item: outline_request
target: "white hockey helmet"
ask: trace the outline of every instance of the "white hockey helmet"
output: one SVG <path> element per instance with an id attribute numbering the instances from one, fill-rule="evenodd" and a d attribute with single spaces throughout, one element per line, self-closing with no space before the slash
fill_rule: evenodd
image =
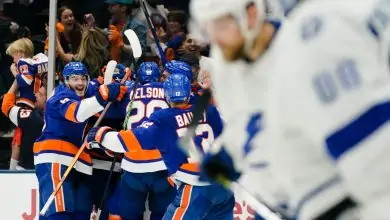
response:
<path id="1" fill-rule="evenodd" d="M 281 14 L 285 15 L 293 9 L 301 0 L 267 0 L 268 2 L 268 6 L 278 14 L 280 15 Z"/>
<path id="2" fill-rule="evenodd" d="M 193 20 L 198 28 L 206 28 L 207 24 L 224 16 L 230 15 L 237 19 L 241 32 L 245 39 L 245 49 L 250 48 L 255 38 L 258 34 L 265 19 L 266 15 L 266 11 L 265 0 L 191 0 L 190 7 L 190 12 Z M 254 28 L 248 28 L 247 9 L 252 3 L 257 9 L 258 22 Z"/>

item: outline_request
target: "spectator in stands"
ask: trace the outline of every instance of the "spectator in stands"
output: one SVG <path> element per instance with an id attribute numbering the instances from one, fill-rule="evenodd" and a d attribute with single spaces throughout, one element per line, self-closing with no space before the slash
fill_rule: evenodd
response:
<path id="1" fill-rule="evenodd" d="M 166 53 L 167 60 L 172 60 L 178 57 L 179 50 L 185 39 L 186 34 L 186 30 L 187 16 L 184 11 L 178 10 L 177 10 L 169 12 L 168 16 L 168 24 L 167 33 L 160 33 L 159 39 L 165 39 L 166 45 L 167 46 Z"/>
<path id="2" fill-rule="evenodd" d="M 133 0 L 105 0 L 109 5 L 108 9 L 112 16 L 108 30 L 108 36 L 110 43 L 110 52 L 111 58 L 127 66 L 131 66 L 132 52 L 131 47 L 125 38 L 124 33 L 125 30 L 130 29 L 134 30 L 138 37 L 143 51 L 146 51 L 147 45 L 146 40 L 147 42 L 147 30 L 143 23 L 138 20 L 132 16 L 132 8 Z"/>
<path id="3" fill-rule="evenodd" d="M 66 6 L 61 6 L 58 11 L 58 22 L 56 26 L 57 32 L 58 33 L 57 38 L 56 50 L 57 52 L 57 71 L 62 71 L 64 65 L 72 60 L 78 49 L 81 42 L 82 32 L 81 25 L 75 21 L 73 13 L 71 9 Z M 48 37 L 45 44 L 45 49 L 46 55 L 48 48 Z M 49 28 L 46 24 L 47 37 L 48 35 Z"/>
<path id="4" fill-rule="evenodd" d="M 196 39 L 195 39 L 189 34 L 187 34 L 185 38 L 185 39 L 180 47 L 180 48 L 182 51 L 182 53 L 189 52 L 193 54 L 200 60 L 201 54 L 202 47 L 197 43 Z"/>
<path id="5" fill-rule="evenodd" d="M 1 109 L 4 115 L 6 115 L 14 124 L 20 128 L 23 134 L 21 141 L 19 160 L 18 161 L 11 158 L 11 163 L 17 163 L 13 165 L 15 165 L 17 170 L 26 169 L 34 169 L 34 162 L 33 145 L 36 139 L 41 135 L 41 131 L 43 127 L 44 123 L 43 115 L 43 111 L 46 101 L 46 89 L 43 85 L 35 95 L 36 97 L 35 108 L 33 109 L 25 107 L 20 107 L 15 104 L 17 88 L 16 80 L 11 87 L 8 92 L 4 97 Z"/>
<path id="6" fill-rule="evenodd" d="M 99 29 L 101 28 L 93 27 L 95 28 L 85 29 L 83 32 L 81 43 L 78 52 L 75 56 L 75 60 L 83 62 L 88 69 L 91 79 L 96 78 L 101 74 L 101 70 L 106 63 L 108 59 L 108 51 L 107 49 L 108 45 L 108 41 L 103 30 Z"/>
<path id="7" fill-rule="evenodd" d="M 64 54 L 62 55 L 60 54 L 63 61 L 68 62 L 72 60 L 74 54 L 76 54 L 80 44 L 82 35 L 81 25 L 75 21 L 73 13 L 71 9 L 65 6 L 62 6 L 58 11 L 58 18 L 59 22 L 63 25 L 64 29 L 64 31 L 59 33 L 58 38 L 59 36 L 60 45 L 62 48 Z"/>

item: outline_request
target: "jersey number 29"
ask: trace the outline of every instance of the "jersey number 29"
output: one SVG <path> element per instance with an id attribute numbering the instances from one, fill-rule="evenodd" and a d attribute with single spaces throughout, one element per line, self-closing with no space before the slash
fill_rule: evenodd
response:
<path id="1" fill-rule="evenodd" d="M 162 100 L 158 100 L 154 99 L 149 102 L 150 103 L 144 104 L 141 100 L 137 100 L 133 102 L 131 107 L 132 109 L 136 109 L 137 112 L 129 118 L 127 125 L 127 128 L 133 128 L 133 124 L 140 122 L 140 121 L 150 117 L 154 111 L 158 110 L 159 109 L 164 109 L 169 107 L 167 103 L 166 102 Z M 129 109 L 126 110 L 129 111 Z"/>

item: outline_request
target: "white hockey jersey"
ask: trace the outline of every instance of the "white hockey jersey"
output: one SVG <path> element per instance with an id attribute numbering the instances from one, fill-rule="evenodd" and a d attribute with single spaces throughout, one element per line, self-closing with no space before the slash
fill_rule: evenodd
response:
<path id="1" fill-rule="evenodd" d="M 261 132 L 261 123 L 263 103 L 262 100 L 267 90 L 266 83 L 267 73 L 271 71 L 265 68 L 272 66 L 265 63 L 272 62 L 272 56 L 266 52 L 259 60 L 254 63 L 248 63 L 244 61 L 228 62 L 222 60 L 222 56 L 217 48 L 213 48 L 211 54 L 214 61 L 215 68 L 210 75 L 212 79 L 214 89 L 213 94 L 216 103 L 225 123 L 223 132 L 210 150 L 217 153 L 222 145 L 223 145 L 233 160 L 235 169 L 240 171 L 244 174 L 238 181 L 250 192 L 263 200 L 267 200 L 267 204 L 274 208 L 278 208 L 285 205 L 287 199 L 280 184 L 277 183 L 269 171 L 270 165 L 267 160 L 266 153 L 260 149 L 256 151 L 253 150 L 257 146 L 252 139 L 257 132 Z"/>
<path id="2" fill-rule="evenodd" d="M 263 125 L 265 130 L 259 134 L 257 143 L 266 153 L 272 168 L 272 174 L 278 178 L 288 192 L 291 207 L 296 210 L 297 219 L 303 220 L 316 219 L 332 210 L 337 214 L 334 207 L 347 209 L 353 205 L 346 198 L 356 201 L 360 208 L 360 219 L 390 219 L 388 208 L 390 201 L 390 123 L 390 83 L 387 33 L 390 19 L 390 0 L 337 0 L 313 0 L 304 2 L 289 15 L 289 25 L 281 29 L 271 51 L 279 55 L 274 61 L 266 82 L 267 86 Z"/>

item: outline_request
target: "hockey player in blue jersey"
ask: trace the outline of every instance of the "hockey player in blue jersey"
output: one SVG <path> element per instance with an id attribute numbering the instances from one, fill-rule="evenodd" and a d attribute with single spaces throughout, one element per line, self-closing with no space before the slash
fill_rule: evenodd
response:
<path id="1" fill-rule="evenodd" d="M 82 144 L 83 135 L 86 124 L 86 120 L 98 112 L 100 112 L 109 101 L 121 100 L 126 92 L 126 87 L 115 83 L 100 86 L 93 96 L 86 96 L 88 88 L 89 78 L 86 66 L 79 62 L 70 62 L 64 68 L 63 74 L 64 78 L 64 84 L 56 88 L 55 93 L 46 103 L 45 116 L 45 125 L 41 136 L 39 137 L 34 145 L 34 162 L 36 166 L 36 175 L 39 183 L 40 205 L 43 206 L 57 185 L 71 161 Z M 66 220 L 70 219 L 85 220 L 89 219 L 92 206 L 90 191 L 86 184 L 86 180 L 92 173 L 92 163 L 90 155 L 84 151 L 76 163 L 72 172 L 65 181 L 61 189 L 57 194 L 54 201 L 42 219 L 55 220 Z"/>
<path id="2" fill-rule="evenodd" d="M 142 220 L 145 209 L 145 202 L 148 197 L 149 209 L 151 212 L 151 219 L 156 220 L 162 218 L 168 206 L 175 196 L 175 188 L 171 186 L 167 178 L 168 177 L 167 170 L 159 151 L 156 149 L 151 150 L 146 150 L 139 152 L 129 152 L 125 154 L 121 166 L 124 171 L 123 175 L 115 190 L 114 194 L 109 201 L 109 209 L 111 218 L 117 216 L 121 216 L 126 219 L 138 219 Z M 129 96 L 133 99 L 128 108 L 130 116 L 125 122 L 128 129 L 135 128 L 140 125 L 149 118 L 152 113 L 160 109 L 168 108 L 169 106 L 165 99 L 163 87 L 163 83 L 157 82 L 160 76 L 160 71 L 156 63 L 152 62 L 144 62 L 138 67 L 137 76 L 139 80 L 139 85 L 133 94 L 133 87 Z"/>
<path id="3" fill-rule="evenodd" d="M 89 180 L 89 186 L 92 192 L 92 200 L 96 209 L 102 209 L 100 215 L 100 220 L 108 219 L 109 212 L 108 211 L 107 199 L 111 196 L 114 191 L 117 182 L 120 178 L 121 174 L 121 162 L 123 155 L 119 153 L 115 159 L 115 163 L 111 174 L 111 178 L 109 178 L 110 172 L 114 158 L 112 154 L 106 154 L 103 150 L 97 148 L 87 151 L 91 155 L 93 167 L 93 174 Z M 102 126 L 109 126 L 117 130 L 121 130 L 123 127 L 123 121 L 126 115 L 126 106 L 128 105 L 130 98 L 131 85 L 133 84 L 133 81 L 127 80 L 123 84 L 128 87 L 126 94 L 120 102 L 114 102 L 107 111 L 103 119 L 100 124 Z M 120 83 L 124 77 L 129 78 L 130 74 L 129 69 L 122 64 L 117 64 L 112 77 L 112 81 Z M 89 92 L 92 96 L 99 88 L 99 87 L 103 82 L 104 74 L 98 78 L 91 80 Z M 87 131 L 92 128 L 99 116 L 98 114 L 91 117 L 88 121 L 88 127 Z M 107 180 L 111 181 L 108 183 L 108 187 L 106 190 Z M 101 72 L 104 73 L 105 69 Z"/>
<path id="4" fill-rule="evenodd" d="M 199 180 L 198 158 L 193 155 L 187 156 L 177 145 L 178 138 L 185 134 L 193 116 L 192 113 L 193 107 L 188 104 L 190 96 L 190 82 L 187 77 L 181 74 L 171 74 L 164 84 L 165 97 L 170 104 L 170 108 L 157 111 L 151 115 L 149 119 L 145 121 L 138 127 L 131 130 L 116 132 L 108 127 L 93 128 L 87 136 L 87 142 L 92 143 L 100 143 L 99 147 L 117 152 L 139 152 L 143 150 L 152 150 L 157 148 L 160 152 L 167 167 L 170 178 L 174 180 L 177 187 L 177 192 L 176 196 L 167 209 L 163 219 L 233 219 L 234 197 L 232 192 L 223 188 L 219 185 L 214 185 L 207 182 L 203 182 Z M 209 147 L 216 137 L 221 133 L 223 125 L 219 114 L 217 110 L 214 106 L 210 105 L 204 113 L 202 118 L 199 122 L 194 139 L 194 144 L 190 146 L 201 152 L 207 151 Z"/>
<path id="5" fill-rule="evenodd" d="M 189 104 L 194 104 L 196 99 L 200 94 L 198 92 L 198 88 L 194 89 L 193 85 L 198 83 L 195 82 L 196 80 L 193 75 L 192 68 L 189 64 L 183 61 L 172 60 L 165 65 L 164 70 L 161 77 L 161 81 L 165 81 L 165 80 L 170 74 L 175 73 L 180 73 L 185 75 L 191 83 L 191 91 Z"/>

